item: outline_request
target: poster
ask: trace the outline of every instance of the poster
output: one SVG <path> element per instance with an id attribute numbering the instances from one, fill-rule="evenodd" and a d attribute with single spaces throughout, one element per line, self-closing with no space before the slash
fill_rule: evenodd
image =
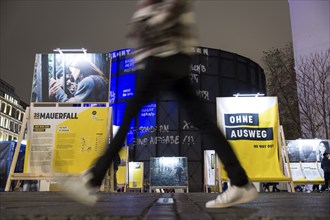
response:
<path id="1" fill-rule="evenodd" d="M 301 164 L 299 163 L 290 163 L 290 168 L 293 182 L 301 182 L 303 183 L 308 182 L 308 181 L 305 176 L 303 172 L 302 173 Z"/>
<path id="2" fill-rule="evenodd" d="M 323 153 L 326 152 L 330 152 L 330 144 L 329 140 L 313 139 L 299 139 L 295 140 L 287 140 L 286 142 L 286 146 L 290 162 L 310 162 L 321 161 L 323 157 Z"/>
<path id="3" fill-rule="evenodd" d="M 89 168 L 96 158 L 102 154 L 108 142 L 108 135 L 107 131 L 108 121 L 108 113 L 109 107 L 73 107 L 31 107 L 30 112 L 30 121 L 28 127 L 29 140 L 26 149 L 24 172 L 37 173 L 80 173 Z"/>
<path id="4" fill-rule="evenodd" d="M 186 157 L 150 157 L 150 186 L 173 186 L 171 187 L 183 186 L 188 187 L 188 165 L 187 167 L 188 162 Z"/>
<path id="5" fill-rule="evenodd" d="M 32 85 L 31 102 L 83 102 L 108 102 L 109 98 L 109 67 L 110 69 L 108 54 L 94 53 L 81 54 L 75 53 L 69 54 L 71 53 L 62 54 L 53 53 L 49 54 L 36 54 Z"/>
<path id="6" fill-rule="evenodd" d="M 225 98 L 217 98 L 217 114 L 218 124 L 226 138 L 232 146 L 239 160 L 246 171 L 249 178 L 253 181 L 282 180 L 289 180 L 289 178 L 284 175 L 279 163 L 278 148 L 278 137 L 279 121 L 277 97 L 227 97 Z M 222 178 L 227 179 L 227 175 L 225 171 L 221 172 Z"/>
<path id="7" fill-rule="evenodd" d="M 205 174 L 205 180 L 204 184 L 208 185 L 209 186 L 215 186 L 216 182 L 215 172 L 216 172 L 215 152 L 214 150 L 205 150 L 204 153 L 204 161 L 205 171 L 204 176 Z"/>
<path id="8" fill-rule="evenodd" d="M 143 181 L 144 163 L 142 162 L 129 162 L 129 188 L 139 188 L 143 189 Z"/>
<path id="9" fill-rule="evenodd" d="M 322 182 L 324 181 L 322 177 L 319 172 L 316 162 L 312 163 L 310 163 L 306 162 L 301 164 L 302 171 L 307 180 L 313 182 Z"/>
<path id="10" fill-rule="evenodd" d="M 286 146 L 288 154 L 289 160 L 291 162 L 300 162 L 300 152 L 298 144 L 299 143 L 295 140 L 286 140 Z"/>
<path id="11" fill-rule="evenodd" d="M 299 139 L 295 141 L 297 141 L 299 150 L 300 161 L 305 162 L 314 162 L 318 160 L 319 159 L 318 146 L 321 140 L 319 139 Z M 317 155 L 318 153 L 318 157 Z"/>
<path id="12" fill-rule="evenodd" d="M 116 174 L 117 178 L 117 185 L 126 185 L 128 181 L 128 171 L 127 167 L 128 159 L 128 147 L 122 147 L 120 151 L 119 150 L 120 163 L 118 166 L 118 170 Z"/>

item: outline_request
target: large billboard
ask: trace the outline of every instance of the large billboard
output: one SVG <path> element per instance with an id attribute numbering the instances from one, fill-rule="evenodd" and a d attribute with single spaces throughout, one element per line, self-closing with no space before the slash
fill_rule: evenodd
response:
<path id="1" fill-rule="evenodd" d="M 35 173 L 80 173 L 89 168 L 96 158 L 102 154 L 108 142 L 108 113 L 109 107 L 31 107 L 30 114 L 30 120 L 28 128 L 28 140 L 25 157 L 24 172 Z"/>
<path id="2" fill-rule="evenodd" d="M 232 146 L 239 160 L 245 169 L 250 179 L 256 181 L 279 180 L 285 180 L 290 178 L 284 176 L 283 172 L 280 167 L 279 158 L 278 136 L 279 122 L 277 97 L 227 97 L 225 98 L 217 98 L 217 111 L 218 123 L 226 138 Z M 222 172 L 222 177 L 227 178 L 226 172 Z"/>
<path id="3" fill-rule="evenodd" d="M 109 98 L 109 71 L 110 67 L 108 54 L 96 53 L 76 54 L 78 53 L 64 54 L 50 53 L 52 54 L 36 54 L 32 87 L 31 102 L 70 102 L 74 103 L 85 102 L 108 102 Z"/>

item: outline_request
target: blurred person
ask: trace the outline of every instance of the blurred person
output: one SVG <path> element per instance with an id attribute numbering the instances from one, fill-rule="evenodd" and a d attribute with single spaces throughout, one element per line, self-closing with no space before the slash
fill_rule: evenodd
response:
<path id="1" fill-rule="evenodd" d="M 280 189 L 277 188 L 277 185 L 280 183 L 276 182 L 265 182 L 267 183 L 263 183 L 263 188 L 265 192 L 271 192 L 270 190 L 270 186 L 272 186 L 272 192 L 280 192 Z"/>
<path id="2" fill-rule="evenodd" d="M 129 43 L 133 44 L 134 50 L 133 54 L 138 72 L 135 96 L 128 102 L 122 124 L 114 138 L 104 153 L 93 166 L 79 177 L 73 177 L 63 183 L 63 187 L 66 191 L 68 196 L 77 201 L 89 205 L 94 205 L 98 198 L 96 193 L 99 189 L 105 175 L 116 155 L 123 145 L 132 118 L 137 115 L 141 107 L 149 103 L 160 93 L 167 91 L 173 92 L 184 107 L 193 122 L 194 126 L 207 135 L 224 165 L 231 183 L 227 190 L 219 195 L 213 200 L 206 203 L 206 208 L 222 208 L 248 202 L 257 198 L 259 193 L 251 182 L 236 156 L 232 148 L 214 121 L 209 115 L 202 102 L 196 94 L 189 77 L 189 70 L 193 48 L 197 43 L 194 26 L 194 18 L 191 0 L 138 0 L 137 8 L 130 22 L 130 30 L 128 34 Z"/>
<path id="3" fill-rule="evenodd" d="M 327 190 L 329 190 L 330 176 L 330 165 L 329 154 L 330 153 L 327 152 L 323 153 L 323 158 L 321 162 L 321 168 L 323 169 L 324 173 L 324 186 L 322 190 L 322 191 Z"/>
<path id="4" fill-rule="evenodd" d="M 121 163 L 121 159 L 119 154 L 118 152 L 115 156 L 114 161 L 114 176 L 113 174 L 114 182 L 114 191 L 117 191 L 118 190 L 117 186 L 118 188 L 117 176 L 117 172 L 119 168 L 119 166 Z"/>
<path id="5" fill-rule="evenodd" d="M 57 82 L 58 81 L 51 82 L 50 91 L 50 96 L 58 102 L 108 102 L 108 81 L 102 72 L 97 69 L 87 60 L 78 60 L 73 62 L 69 66 L 70 73 L 76 84 L 77 85 L 74 92 L 71 97 L 67 94 L 63 88 L 63 83 Z M 71 91 L 73 88 L 67 88 Z M 72 86 L 71 83 L 67 86 Z"/>

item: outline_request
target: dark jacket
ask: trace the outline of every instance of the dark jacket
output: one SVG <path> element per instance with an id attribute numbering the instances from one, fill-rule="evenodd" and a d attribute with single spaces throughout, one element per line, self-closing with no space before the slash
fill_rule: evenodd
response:
<path id="1" fill-rule="evenodd" d="M 321 162 L 321 167 L 324 171 L 325 172 L 330 172 L 330 160 L 326 157 L 324 157 Z"/>
<path id="2" fill-rule="evenodd" d="M 173 55 L 177 53 L 192 54 L 193 50 L 193 47 L 197 45 L 197 39 L 195 27 L 194 16 L 192 9 L 192 0 L 140 0 L 136 10 L 129 24 L 128 41 L 130 46 L 134 48 L 134 56 L 137 70 L 143 68 L 143 66 L 140 62 L 151 56 L 159 56 L 164 57 Z"/>

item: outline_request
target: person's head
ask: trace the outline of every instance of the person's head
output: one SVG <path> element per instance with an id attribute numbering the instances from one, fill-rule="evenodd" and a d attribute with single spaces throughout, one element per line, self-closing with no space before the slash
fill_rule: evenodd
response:
<path id="1" fill-rule="evenodd" d="M 322 157 L 323 153 L 328 152 L 330 152 L 329 142 L 327 141 L 322 141 L 319 143 L 318 150 L 318 155 L 317 153 L 318 159 L 322 159 Z"/>
<path id="2" fill-rule="evenodd" d="M 72 75 L 75 80 L 80 79 L 82 79 L 90 75 L 98 75 L 98 74 L 95 69 L 88 60 L 84 60 L 80 59 L 81 60 L 76 60 L 70 63 L 69 65 L 69 69 Z"/>

